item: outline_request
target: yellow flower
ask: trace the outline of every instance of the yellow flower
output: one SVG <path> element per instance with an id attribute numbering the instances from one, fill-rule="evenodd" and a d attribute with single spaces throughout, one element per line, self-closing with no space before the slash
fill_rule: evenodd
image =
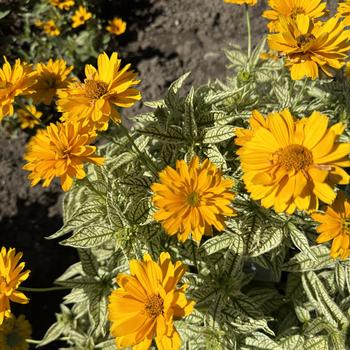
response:
<path id="1" fill-rule="evenodd" d="M 67 89 L 63 89 L 58 92 L 59 99 L 57 103 L 59 111 L 63 112 L 62 120 L 77 120 L 82 121 L 83 126 L 87 125 L 98 130 L 106 130 L 108 127 L 108 122 L 111 117 L 116 122 L 120 122 L 121 118 L 119 112 L 113 107 L 115 106 L 127 108 L 132 106 L 136 101 L 141 99 L 141 93 L 132 86 L 139 84 L 140 80 L 135 80 L 136 73 L 129 70 L 130 64 L 121 69 L 120 67 L 121 63 L 117 53 L 113 53 L 110 58 L 105 53 L 98 55 L 97 70 L 91 65 L 85 65 L 85 72 L 86 78 L 83 83 L 78 82 L 70 84 Z"/>
<path id="2" fill-rule="evenodd" d="M 106 26 L 106 30 L 111 33 L 116 35 L 120 35 L 124 33 L 126 29 L 126 22 L 125 22 L 121 19 L 117 17 L 113 18 L 113 19 L 108 21 L 108 26 Z"/>
<path id="3" fill-rule="evenodd" d="M 326 8 L 327 4 L 321 0 L 269 0 L 268 3 L 271 9 L 264 11 L 262 16 L 270 20 L 268 27 L 271 32 L 277 32 L 281 30 L 279 21 L 280 17 L 290 17 L 295 20 L 298 14 L 303 14 L 308 16 L 313 19 L 321 17 L 325 15 L 327 11 Z"/>
<path id="4" fill-rule="evenodd" d="M 281 18 L 280 23 L 282 32 L 268 35 L 268 43 L 271 50 L 278 51 L 286 56 L 286 65 L 290 70 L 292 79 L 295 80 L 301 79 L 306 76 L 315 79 L 319 76 L 319 68 L 328 76 L 333 76 L 332 69 L 340 69 L 343 65 L 350 47 L 349 41 L 350 35 L 350 31 L 345 29 L 343 24 L 336 16 L 323 23 L 317 22 L 315 25 L 307 15 L 297 15 L 295 20 L 291 19 Z"/>
<path id="5" fill-rule="evenodd" d="M 156 183 L 152 184 L 151 188 L 154 194 L 152 200 L 158 211 L 153 215 L 156 220 L 161 222 L 168 235 L 176 235 L 180 241 L 186 241 L 191 233 L 193 238 L 198 243 L 204 235 L 212 236 L 212 225 L 220 232 L 225 228 L 224 222 L 225 216 L 234 216 L 235 212 L 230 205 L 235 196 L 231 189 L 233 185 L 233 180 L 229 179 L 224 179 L 221 173 L 214 164 L 207 159 L 200 165 L 199 159 L 196 155 L 188 165 L 183 159 L 176 162 L 176 170 L 168 166 L 164 170 L 159 173 L 160 183 Z"/>
<path id="6" fill-rule="evenodd" d="M 54 20 L 51 20 L 44 22 L 37 20 L 35 23 L 36 26 L 43 29 L 44 32 L 50 36 L 58 36 L 60 35 L 60 31 L 56 24 Z"/>
<path id="7" fill-rule="evenodd" d="M 82 25 L 88 20 L 92 17 L 92 13 L 91 13 L 86 10 L 88 9 L 83 6 L 79 6 L 79 8 L 77 9 L 72 17 L 72 27 L 75 28 L 76 28 Z"/>
<path id="8" fill-rule="evenodd" d="M 94 140 L 95 136 L 88 128 L 81 127 L 80 123 L 72 122 L 51 124 L 44 130 L 39 130 L 35 136 L 29 141 L 24 158 L 28 163 L 22 168 L 31 172 L 28 177 L 31 181 L 33 186 L 37 184 L 40 180 L 44 180 L 43 185 L 45 187 L 49 186 L 52 180 L 56 177 L 60 177 L 62 189 L 67 192 L 73 184 L 73 178 L 81 179 L 86 176 L 84 169 L 84 163 L 88 162 L 99 165 L 103 164 L 104 159 L 95 154 L 96 147 L 88 145 Z"/>
<path id="9" fill-rule="evenodd" d="M 350 0 L 345 0 L 345 1 L 339 4 L 338 7 L 338 13 L 341 17 L 345 17 L 343 21 L 345 26 L 350 26 Z"/>
<path id="10" fill-rule="evenodd" d="M 14 315 L 9 316 L 0 327 L 0 350 L 29 350 L 29 344 L 25 340 L 30 338 L 32 332 L 30 323 L 26 320 L 24 315 L 20 315 L 17 319 Z"/>
<path id="11" fill-rule="evenodd" d="M 74 7 L 74 0 L 49 0 L 52 5 L 59 8 L 59 9 L 64 10 L 69 10 L 73 5 Z"/>
<path id="12" fill-rule="evenodd" d="M 0 253 L 0 325 L 3 325 L 4 319 L 10 317 L 11 314 L 10 301 L 22 304 L 26 304 L 30 301 L 23 293 L 17 290 L 20 284 L 28 278 L 30 271 L 28 270 L 21 272 L 25 266 L 24 262 L 19 263 L 19 261 L 22 257 L 22 253 L 20 252 L 16 254 L 16 251 L 13 247 L 8 250 L 4 247 L 2 247 Z"/>
<path id="13" fill-rule="evenodd" d="M 16 60 L 14 65 L 12 68 L 5 56 L 4 58 L 5 64 L 4 62 L 2 69 L 0 67 L 0 121 L 6 116 L 10 116 L 14 114 L 13 104 L 16 96 L 29 94 L 32 92 L 31 88 L 34 83 L 36 78 L 31 66 L 25 63 L 21 63 L 19 58 Z"/>
<path id="14" fill-rule="evenodd" d="M 343 260 L 348 258 L 350 254 L 350 202 L 348 197 L 347 199 L 342 192 L 339 192 L 336 199 L 331 206 L 328 206 L 324 214 L 318 213 L 314 213 L 311 215 L 313 219 L 322 224 L 317 227 L 318 234 L 320 234 L 317 239 L 317 243 L 322 243 L 333 240 L 331 248 L 330 255 L 334 258 L 340 257 Z"/>
<path id="15" fill-rule="evenodd" d="M 59 59 L 54 61 L 51 59 L 46 63 L 48 64 L 40 63 L 36 64 L 37 81 L 33 88 L 34 92 L 31 96 L 35 104 L 42 102 L 47 105 L 51 104 L 52 101 L 58 90 L 67 87 L 69 83 L 73 82 L 73 78 L 68 78 L 68 76 L 71 72 L 73 70 L 73 66 L 67 66 L 65 61 L 63 59 Z"/>
<path id="16" fill-rule="evenodd" d="M 245 4 L 251 6 L 252 6 L 256 5 L 257 1 L 258 0 L 224 0 L 224 2 L 229 3 L 240 5 L 244 5 Z"/>
<path id="17" fill-rule="evenodd" d="M 36 107 L 33 105 L 28 105 L 27 104 L 26 109 L 19 109 L 17 112 L 20 123 L 20 127 L 23 129 L 29 128 L 31 129 L 40 124 L 39 118 L 40 119 L 42 115 L 42 112 L 36 110 Z"/>
<path id="18" fill-rule="evenodd" d="M 153 337 L 159 350 L 180 350 L 181 342 L 179 334 L 174 326 L 173 321 L 188 315 L 193 311 L 194 301 L 188 300 L 185 295 L 187 285 L 183 284 L 180 288 L 176 287 L 186 270 L 183 264 L 179 261 L 173 264 L 168 253 L 162 252 L 158 263 L 153 261 L 149 254 L 144 255 L 143 261 L 130 260 L 130 274 L 119 274 L 116 281 L 120 287 L 112 292 L 109 299 L 109 319 L 111 323 L 111 333 L 116 339 L 117 348 L 131 347 L 135 350 L 146 350 L 150 348 Z"/>
<path id="19" fill-rule="evenodd" d="M 319 199 L 328 204 L 333 202 L 336 196 L 334 189 L 335 184 L 346 184 L 350 183 L 350 177 L 343 168 L 350 166 L 348 155 L 350 151 L 350 144 L 337 142 L 338 137 L 344 130 L 344 125 L 340 122 L 328 128 L 328 117 L 318 112 L 313 112 L 310 117 L 295 121 L 288 110 L 283 111 L 272 113 L 267 117 L 265 122 L 252 128 L 251 134 L 239 134 L 238 143 L 242 145 L 237 153 L 240 157 L 242 169 L 244 173 L 243 178 L 247 189 L 254 200 L 261 200 L 261 205 L 267 208 L 272 207 L 278 212 L 293 213 L 296 209 L 303 210 L 316 210 L 319 205 Z"/>

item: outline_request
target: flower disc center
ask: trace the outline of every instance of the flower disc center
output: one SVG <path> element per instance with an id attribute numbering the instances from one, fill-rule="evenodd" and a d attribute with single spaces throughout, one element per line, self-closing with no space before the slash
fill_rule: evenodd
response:
<path id="1" fill-rule="evenodd" d="M 6 335 L 6 342 L 8 347 L 13 348 L 14 348 L 20 344 L 24 342 L 24 340 L 22 336 L 16 331 L 12 331 Z"/>
<path id="2" fill-rule="evenodd" d="M 164 312 L 164 302 L 162 298 L 158 295 L 154 295 L 156 294 L 148 296 L 145 306 L 146 311 L 151 318 L 155 318 Z"/>
<path id="3" fill-rule="evenodd" d="M 99 80 L 85 79 L 84 84 L 85 89 L 85 93 L 88 99 L 93 100 L 97 100 L 108 92 L 108 84 L 105 82 Z"/>
<path id="4" fill-rule="evenodd" d="M 313 158 L 312 153 L 308 149 L 301 145 L 290 145 L 281 149 L 276 152 L 277 158 L 277 162 L 282 166 L 288 170 L 294 169 L 296 172 L 307 168 L 313 164 Z"/>
<path id="5" fill-rule="evenodd" d="M 194 191 L 189 194 L 188 194 L 186 198 L 186 202 L 192 207 L 195 207 L 199 205 L 200 199 L 200 195 L 196 192 Z"/>
<path id="6" fill-rule="evenodd" d="M 343 230 L 350 234 L 350 218 L 346 218 L 342 220 L 342 224 Z"/>
<path id="7" fill-rule="evenodd" d="M 302 34 L 297 37 L 296 38 L 297 45 L 299 48 L 303 48 L 308 44 L 314 40 L 316 39 L 314 35 L 310 33 L 305 33 L 307 34 Z"/>

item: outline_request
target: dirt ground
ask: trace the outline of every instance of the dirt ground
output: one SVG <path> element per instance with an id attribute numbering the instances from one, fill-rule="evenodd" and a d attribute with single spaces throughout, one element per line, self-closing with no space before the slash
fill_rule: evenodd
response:
<path id="1" fill-rule="evenodd" d="M 243 7 L 224 3 L 220 0 L 128 0 L 121 12 L 129 26 L 118 50 L 125 59 L 132 63 L 139 72 L 142 81 L 141 88 L 144 100 L 160 99 L 171 82 L 187 71 L 192 71 L 189 82 L 198 85 L 217 78 L 223 79 L 227 73 L 226 68 L 227 61 L 222 51 L 231 41 L 246 46 L 246 31 L 243 19 Z M 54 185 L 48 189 L 42 189 L 40 185 L 32 188 L 26 178 L 27 174 L 21 168 L 23 164 L 22 156 L 26 139 L 24 135 L 16 138 L 7 133 L 6 130 L 0 129 L 0 218 L 1 222 L 0 245 L 13 246 L 24 253 L 24 259 L 33 273 L 25 285 L 35 287 L 46 287 L 77 259 L 75 251 L 61 246 L 55 241 L 48 241 L 43 238 L 56 231 L 61 225 L 60 204 L 62 196 L 59 187 Z M 64 293 L 54 292 L 47 295 L 30 294 L 31 301 L 29 305 L 16 307 L 16 312 L 25 313 L 34 327 L 33 338 L 40 339 L 49 325 L 55 320 L 54 313 L 59 310 L 59 302 Z M 266 23 L 260 16 L 266 5 L 260 1 L 252 10 L 252 19 L 253 41 L 257 41 L 265 31 Z M 125 113 L 130 117 L 143 109 L 142 102 Z M 105 9 L 111 17 L 108 5 Z M 49 346 L 42 349 L 53 349 Z"/>

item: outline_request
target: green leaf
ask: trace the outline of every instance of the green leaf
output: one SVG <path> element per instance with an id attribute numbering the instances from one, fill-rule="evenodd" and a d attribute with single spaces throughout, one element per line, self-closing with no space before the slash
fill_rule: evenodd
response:
<path id="1" fill-rule="evenodd" d="M 309 247 L 316 259 L 311 259 L 309 255 L 304 252 L 301 252 L 295 255 L 287 262 L 282 266 L 283 270 L 291 272 L 301 272 L 321 270 L 321 269 L 334 267 L 335 262 L 333 258 L 332 259 L 329 253 L 329 249 L 325 246 L 320 245 Z"/>
<path id="2" fill-rule="evenodd" d="M 246 345 L 255 350 L 281 350 L 281 349 L 278 344 L 271 339 L 269 337 L 262 333 L 253 333 L 252 335 L 248 336 L 245 340 L 245 345 Z"/>
<path id="3" fill-rule="evenodd" d="M 55 322 L 57 323 L 52 324 L 45 334 L 43 338 L 37 346 L 38 347 L 40 347 L 48 344 L 56 340 L 61 336 L 64 331 L 66 327 L 65 327 L 64 323 L 59 322 Z"/>
<path id="4" fill-rule="evenodd" d="M 135 153 L 128 152 L 124 152 L 115 157 L 108 159 L 107 165 L 111 166 L 110 167 L 110 172 L 113 172 L 119 168 L 133 161 L 136 157 Z"/>
<path id="5" fill-rule="evenodd" d="M 50 239 L 54 239 L 64 235 L 74 230 L 76 230 L 84 226 L 88 226 L 91 223 L 95 222 L 99 218 L 104 215 L 103 207 L 100 202 L 96 201 L 89 201 L 84 205 L 77 209 L 70 219 L 64 223 L 63 227 L 55 233 L 46 238 Z"/>
<path id="6" fill-rule="evenodd" d="M 127 220 L 133 224 L 140 224 L 146 221 L 147 218 L 150 210 L 150 202 L 148 197 L 146 198 L 142 198 L 138 200 L 135 200 L 128 205 L 125 211 L 125 215 Z"/>
<path id="7" fill-rule="evenodd" d="M 227 170 L 227 166 L 225 157 L 223 156 L 219 150 L 216 145 L 210 145 L 206 151 L 205 149 L 205 153 L 206 155 L 209 159 L 212 162 L 220 169 L 222 169 L 222 171 L 226 171 Z"/>
<path id="8" fill-rule="evenodd" d="M 112 192 L 108 192 L 107 195 L 106 201 L 107 207 L 107 217 L 109 221 L 110 225 L 113 230 L 123 229 L 127 224 L 127 222 L 122 213 L 120 209 L 115 202 L 115 197 Z"/>
<path id="9" fill-rule="evenodd" d="M 78 251 L 82 266 L 84 272 L 88 275 L 93 276 L 97 276 L 98 274 L 98 263 L 95 257 L 91 251 L 92 250 L 86 249 L 78 249 Z"/>
<path id="10" fill-rule="evenodd" d="M 89 297 L 89 314 L 91 322 L 91 326 L 90 328 L 95 337 L 104 336 L 106 335 L 106 325 L 108 320 L 107 303 L 107 298 L 104 293 L 103 288 L 98 290 L 94 290 L 88 293 Z"/>
<path id="11" fill-rule="evenodd" d="M 317 261 L 317 258 L 313 252 L 310 248 L 307 237 L 306 237 L 304 233 L 299 230 L 295 225 L 289 222 L 288 224 L 288 228 L 292 241 L 297 248 L 307 256 L 311 259 Z"/>
<path id="12" fill-rule="evenodd" d="M 327 291 L 322 283 L 315 273 L 310 271 L 302 275 L 302 282 L 306 293 L 310 301 L 319 313 L 323 315 L 328 321 L 332 325 L 338 329 L 343 329 L 348 326 L 348 321 L 346 317 L 338 306 L 332 299 L 328 294 Z"/>
<path id="13" fill-rule="evenodd" d="M 98 246 L 114 238 L 115 232 L 110 227 L 106 226 L 101 223 L 97 223 L 88 227 L 84 227 L 78 230 L 69 238 L 61 242 L 60 244 L 69 246 L 77 248 L 90 248 Z"/>
<path id="14" fill-rule="evenodd" d="M 233 127 L 229 125 L 225 125 L 223 126 L 219 126 L 205 129 L 204 132 L 202 139 L 202 142 L 206 144 L 217 143 L 233 138 L 234 134 L 233 131 Z"/>
<path id="15" fill-rule="evenodd" d="M 178 97 L 178 94 L 184 82 L 188 77 L 188 76 L 192 73 L 188 72 L 184 74 L 179 78 L 172 83 L 171 84 L 166 95 L 164 100 L 165 102 L 168 106 L 172 106 L 174 105 L 174 101 L 176 101 Z"/>
<path id="16" fill-rule="evenodd" d="M 192 87 L 185 101 L 184 123 L 184 136 L 190 140 L 194 140 L 196 138 L 197 134 L 197 127 L 195 119 L 194 98 L 194 88 Z"/>
<path id="17" fill-rule="evenodd" d="M 260 235 L 260 239 L 258 244 L 251 246 L 248 252 L 250 256 L 255 257 L 256 257 L 265 253 L 275 248 L 281 244 L 283 240 L 284 237 L 282 229 L 278 227 L 276 227 L 270 226 L 272 227 L 267 227 L 263 229 L 264 233 Z"/>
<path id="18" fill-rule="evenodd" d="M 304 350 L 329 350 L 328 344 L 327 337 L 323 336 L 319 336 L 317 337 L 313 337 L 309 339 L 306 340 L 304 344 Z"/>
<path id="19" fill-rule="evenodd" d="M 142 129 L 138 129 L 137 131 L 141 134 L 149 136 L 153 139 L 156 139 L 162 142 L 173 144 L 182 144 L 186 142 L 185 138 L 182 133 L 182 129 L 180 127 L 174 126 L 169 126 L 165 129 L 167 130 L 162 129 L 159 125 L 149 125 Z"/>
<path id="20" fill-rule="evenodd" d="M 282 338 L 279 342 L 280 345 L 283 350 L 304 350 L 304 340 L 302 336 L 300 335 L 293 335 L 286 337 Z"/>
<path id="21" fill-rule="evenodd" d="M 218 235 L 211 238 L 202 244 L 199 250 L 199 254 L 203 256 L 210 255 L 211 255 L 229 247 L 235 239 L 236 234 L 235 234 L 231 232 L 227 232 Z"/>

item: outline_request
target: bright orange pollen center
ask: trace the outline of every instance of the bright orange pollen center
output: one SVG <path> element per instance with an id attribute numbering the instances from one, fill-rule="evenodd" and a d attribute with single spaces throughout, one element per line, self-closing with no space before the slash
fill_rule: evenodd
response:
<path id="1" fill-rule="evenodd" d="M 156 294 L 148 296 L 145 306 L 145 309 L 148 314 L 151 318 L 155 318 L 164 312 L 164 302 L 162 298 L 158 295 L 154 295 Z"/>
<path id="2" fill-rule="evenodd" d="M 303 146 L 293 144 L 278 150 L 275 154 L 277 158 L 277 163 L 288 170 L 294 169 L 296 172 L 301 170 L 306 169 L 313 164 L 313 158 L 312 154 L 308 149 Z"/>
<path id="3" fill-rule="evenodd" d="M 191 206 L 192 207 L 197 207 L 199 205 L 200 201 L 200 195 L 196 192 L 194 191 L 187 195 L 186 200 L 187 204 Z"/>
<path id="4" fill-rule="evenodd" d="M 302 48 L 308 44 L 312 41 L 316 39 L 314 35 L 310 33 L 305 33 L 307 34 L 303 34 L 299 35 L 296 39 L 297 45 L 299 48 Z"/>
<path id="5" fill-rule="evenodd" d="M 93 101 L 98 99 L 104 95 L 108 92 L 108 84 L 102 81 L 98 80 L 85 79 L 84 84 L 85 90 L 85 94 L 87 98 Z"/>

